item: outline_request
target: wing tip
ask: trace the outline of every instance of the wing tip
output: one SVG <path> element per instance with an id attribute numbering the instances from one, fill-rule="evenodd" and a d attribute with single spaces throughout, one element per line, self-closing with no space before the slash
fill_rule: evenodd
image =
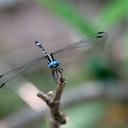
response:
<path id="1" fill-rule="evenodd" d="M 0 85 L 0 89 L 1 88 L 6 84 L 4 83 Z"/>
<path id="2" fill-rule="evenodd" d="M 108 35 L 107 32 L 102 31 L 98 31 L 100 32 L 97 32 L 96 38 L 100 39 L 104 38 L 102 39 L 106 39 Z"/>
<path id="3" fill-rule="evenodd" d="M 0 78 L 4 77 L 2 76 L 4 75 L 0 75 Z"/>

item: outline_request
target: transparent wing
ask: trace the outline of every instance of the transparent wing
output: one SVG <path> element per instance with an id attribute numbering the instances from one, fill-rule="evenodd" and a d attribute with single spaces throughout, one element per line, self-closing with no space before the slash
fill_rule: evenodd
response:
<path id="1" fill-rule="evenodd" d="M 86 51 L 91 50 L 98 45 L 102 46 L 103 43 L 104 46 L 104 42 L 102 41 L 105 41 L 107 37 L 107 33 L 105 32 L 99 32 L 97 33 L 92 35 L 87 38 L 89 39 L 79 41 L 75 43 L 68 45 L 63 48 L 56 51 L 50 54 L 54 55 L 52 56 L 57 55 L 61 53 L 62 54 L 65 52 L 78 48 L 85 48 L 84 50 Z M 31 67 L 42 61 L 48 57 L 46 56 L 42 56 L 38 58 L 20 67 L 13 70 L 11 70 L 1 75 L 0 76 L 0 80 L 3 79 L 2 81 L 3 81 L 0 86 L 1 88 L 7 83 L 22 73 Z M 9 75 L 12 73 L 14 75 Z M 99 42 L 102 42 L 102 45 L 101 43 Z"/>
<path id="2" fill-rule="evenodd" d="M 32 61 L 27 63 L 22 66 L 9 71 L 1 75 L 0 76 L 0 80 L 4 81 L 1 83 L 0 88 L 1 88 L 5 85 L 10 81 L 14 79 L 15 78 L 28 69 L 33 66 L 40 62 L 41 62 L 48 57 L 46 55 L 45 57 L 43 56 L 40 57 Z M 15 75 L 10 75 L 13 74 Z M 9 77 L 10 76 L 12 77 Z"/>
<path id="3" fill-rule="evenodd" d="M 100 46 L 104 45 L 104 42 L 102 41 L 105 41 L 107 37 L 107 33 L 105 32 L 99 32 L 97 33 L 92 35 L 87 38 L 86 40 L 84 39 L 72 44 L 70 44 L 61 49 L 58 50 L 52 53 L 51 53 L 54 57 L 54 55 L 63 54 L 61 53 L 65 52 L 78 48 L 84 48 L 84 50 L 91 50 L 95 47 L 100 45 Z M 100 43 L 101 41 L 102 43 L 103 44 Z"/>

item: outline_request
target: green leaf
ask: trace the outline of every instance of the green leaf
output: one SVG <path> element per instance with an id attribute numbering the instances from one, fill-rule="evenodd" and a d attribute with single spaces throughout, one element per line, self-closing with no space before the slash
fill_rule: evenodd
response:
<path id="1" fill-rule="evenodd" d="M 112 0 L 114 1 L 110 1 L 104 8 L 101 12 L 102 12 L 100 16 L 99 15 L 97 22 L 95 23 L 99 26 L 103 25 L 105 29 L 106 28 L 110 28 L 110 26 L 112 26 L 114 24 L 118 23 L 121 19 L 123 17 L 126 15 L 127 15 L 128 5 L 128 0 Z"/>
<path id="2" fill-rule="evenodd" d="M 52 1 L 54 0 L 39 0 L 40 2 L 41 3 L 46 6 L 57 15 L 61 17 L 60 18 L 62 17 L 68 22 L 82 33 L 86 35 L 92 33 L 96 32 L 96 31 L 92 25 L 89 21 L 83 19 L 80 15 L 80 14 L 77 13 L 75 9 L 72 9 L 74 8 L 70 6 L 65 3 L 64 1 L 56 0 Z"/>

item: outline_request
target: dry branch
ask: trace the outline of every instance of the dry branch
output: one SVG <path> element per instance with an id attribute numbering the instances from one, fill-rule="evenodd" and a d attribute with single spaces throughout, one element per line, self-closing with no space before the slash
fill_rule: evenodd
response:
<path id="1" fill-rule="evenodd" d="M 64 87 L 65 87 L 65 80 L 64 78 L 60 78 L 60 81 L 56 88 L 55 92 L 51 91 L 47 94 L 43 93 L 44 92 L 40 92 L 36 95 L 39 97 L 44 101 L 45 101 L 49 108 L 51 113 L 52 119 L 52 120 L 51 124 L 53 128 L 59 128 L 59 126 L 66 123 L 66 118 L 64 113 L 60 111 L 60 102 Z"/>
<path id="2" fill-rule="evenodd" d="M 107 82 L 95 81 L 93 82 L 85 83 L 81 85 L 76 86 L 76 87 L 65 91 L 62 98 L 61 103 L 61 105 L 65 107 L 68 106 L 77 104 L 81 102 L 85 102 L 89 100 L 93 100 L 92 101 L 97 99 L 98 100 L 100 99 L 114 101 L 120 101 L 124 99 L 128 100 L 128 88 L 127 84 L 118 82 L 120 81 L 109 83 L 111 82 Z M 7 117 L 0 121 L 0 128 L 26 128 L 34 123 L 35 124 L 40 122 L 44 119 L 47 114 L 48 116 L 48 108 L 46 107 L 40 111 L 35 111 L 32 109 L 27 107 L 20 111 L 10 115 L 10 116 Z"/>

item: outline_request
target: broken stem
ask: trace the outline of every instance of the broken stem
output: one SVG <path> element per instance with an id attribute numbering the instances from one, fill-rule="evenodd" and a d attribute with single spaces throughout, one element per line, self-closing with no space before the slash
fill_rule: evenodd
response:
<path id="1" fill-rule="evenodd" d="M 49 108 L 51 112 L 52 120 L 51 124 L 53 128 L 55 128 L 53 127 L 59 128 L 60 125 L 65 124 L 66 124 L 66 117 L 64 113 L 60 111 L 60 102 L 64 87 L 65 87 L 65 80 L 64 78 L 60 78 L 59 84 L 57 86 L 55 90 L 55 92 L 51 91 L 48 92 L 48 94 L 42 93 L 44 92 L 40 92 L 36 95 L 39 97 L 44 101 L 45 101 Z"/>

